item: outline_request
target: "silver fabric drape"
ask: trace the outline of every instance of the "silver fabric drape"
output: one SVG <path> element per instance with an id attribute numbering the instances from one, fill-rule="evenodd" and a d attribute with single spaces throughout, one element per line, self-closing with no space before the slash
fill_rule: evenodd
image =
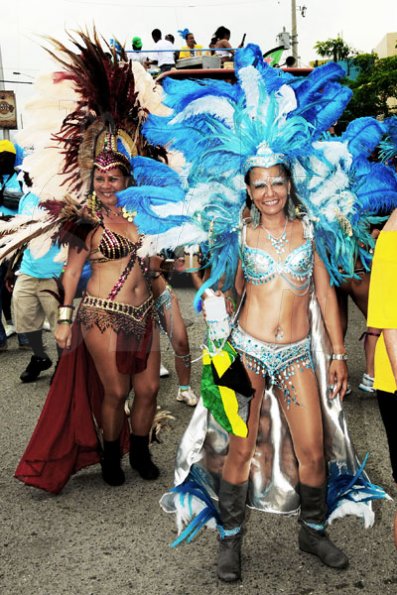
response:
<path id="1" fill-rule="evenodd" d="M 260 422 L 255 453 L 251 464 L 248 506 L 263 511 L 286 514 L 296 513 L 299 509 L 299 496 L 296 489 L 298 482 L 298 468 L 291 437 L 284 415 L 271 388 L 265 393 L 262 404 Z M 224 459 L 228 449 L 228 434 L 215 420 L 200 400 L 182 439 L 177 453 L 175 475 L 175 484 L 179 485 L 187 478 L 192 467 L 211 496 L 216 499 Z M 323 413 L 325 454 L 328 465 L 354 474 L 358 467 L 358 462 L 348 433 L 340 399 L 329 400 L 327 396 L 327 373 L 330 351 L 329 341 L 323 324 L 320 309 L 313 294 L 310 303 L 312 354 L 319 385 Z M 169 493 L 162 496 L 161 505 L 166 512 L 175 512 L 175 494 Z"/>

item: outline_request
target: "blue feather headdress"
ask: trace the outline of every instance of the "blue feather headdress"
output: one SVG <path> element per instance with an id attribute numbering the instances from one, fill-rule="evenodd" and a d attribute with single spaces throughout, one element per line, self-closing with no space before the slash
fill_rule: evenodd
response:
<path id="1" fill-rule="evenodd" d="M 183 156 L 184 166 L 178 175 L 165 165 L 142 159 L 133 164 L 137 186 L 120 193 L 120 203 L 129 210 L 138 211 L 136 222 L 142 232 L 149 235 L 150 251 L 166 247 L 199 244 L 207 255 L 211 276 L 199 292 L 221 280 L 225 289 L 232 285 L 238 259 L 238 240 L 241 212 L 245 205 L 244 175 L 252 167 L 267 167 L 282 163 L 289 168 L 298 198 L 314 227 L 317 250 L 324 261 L 335 284 L 353 276 L 355 260 L 359 256 L 365 267 L 369 267 L 373 242 L 368 229 L 378 221 L 378 216 L 397 205 L 397 181 L 390 167 L 370 161 L 370 155 L 391 128 L 371 118 L 359 119 L 352 123 L 341 138 L 325 138 L 326 131 L 339 118 L 351 96 L 351 92 L 337 81 L 345 75 L 338 65 L 331 63 L 315 69 L 308 77 L 300 79 L 264 64 L 260 48 L 251 44 L 235 53 L 236 85 L 210 80 L 169 80 L 164 81 L 165 103 L 173 111 L 166 117 L 150 115 L 143 126 L 144 135 L 153 145 L 162 146 Z"/>
<path id="2" fill-rule="evenodd" d="M 178 30 L 179 35 L 185 40 L 186 40 L 187 36 L 191 33 L 189 29 L 187 28 L 186 28 L 182 30 Z"/>

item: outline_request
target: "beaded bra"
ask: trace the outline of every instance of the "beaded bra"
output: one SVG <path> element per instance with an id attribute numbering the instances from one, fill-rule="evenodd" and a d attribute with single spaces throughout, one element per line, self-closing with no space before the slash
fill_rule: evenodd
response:
<path id="1" fill-rule="evenodd" d="M 97 263 L 102 263 L 123 258 L 130 255 L 132 253 L 136 253 L 137 249 L 141 246 L 141 238 L 136 242 L 131 241 L 130 239 L 117 233 L 112 231 L 106 227 L 104 227 L 100 242 L 97 248 L 90 251 L 90 261 Z M 101 257 L 92 259 L 91 256 L 97 253 L 101 253 Z"/>
<path id="2" fill-rule="evenodd" d="M 274 259 L 269 253 L 264 250 L 248 246 L 246 242 L 246 226 L 244 226 L 242 234 L 241 251 L 242 266 L 245 278 L 247 282 L 257 285 L 268 283 L 278 275 L 283 278 L 291 288 L 297 291 L 305 291 L 310 286 L 313 269 L 313 252 L 312 239 L 305 234 L 306 239 L 304 243 L 300 245 L 289 253 L 285 259 L 281 261 Z"/>
<path id="3" fill-rule="evenodd" d="M 129 256 L 129 259 L 119 278 L 107 297 L 108 300 L 114 300 L 124 284 L 130 272 L 137 261 L 141 269 L 144 276 L 146 276 L 148 271 L 144 259 L 140 258 L 137 253 L 142 244 L 142 236 L 139 236 L 138 240 L 134 242 L 124 236 L 118 234 L 103 226 L 103 231 L 100 242 L 98 247 L 94 249 L 90 252 L 90 256 L 96 253 L 101 253 L 103 257 L 90 259 L 92 263 L 103 263 L 123 258 Z"/>

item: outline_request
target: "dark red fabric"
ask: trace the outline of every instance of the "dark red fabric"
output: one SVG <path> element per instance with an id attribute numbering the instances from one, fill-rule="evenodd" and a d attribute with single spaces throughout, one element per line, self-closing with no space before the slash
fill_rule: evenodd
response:
<path id="1" fill-rule="evenodd" d="M 15 477 L 26 484 L 57 494 L 61 491 L 72 474 L 85 467 L 99 462 L 98 438 L 93 417 L 101 427 L 101 408 L 103 397 L 103 388 L 90 355 L 87 350 L 83 341 L 79 325 L 74 323 L 71 350 L 63 352 L 59 365 L 40 416 L 30 441 L 16 470 Z M 117 353 L 117 365 L 121 373 L 139 373 L 146 368 L 152 337 L 152 322 L 149 316 L 145 338 L 136 353 L 137 344 L 133 336 L 127 336 L 121 332 L 118 336 L 118 344 L 122 350 Z M 129 430 L 126 418 L 121 437 L 121 443 L 124 453 L 129 449 Z"/>
<path id="2" fill-rule="evenodd" d="M 122 332 L 118 333 L 117 340 L 117 346 L 116 359 L 117 367 L 120 373 L 132 376 L 142 371 L 146 368 L 149 350 L 151 346 L 153 330 L 153 320 L 151 315 L 149 315 L 146 320 L 146 330 L 143 338 L 138 344 L 134 335 L 128 335 Z M 130 357 L 132 353 L 135 357 Z"/>

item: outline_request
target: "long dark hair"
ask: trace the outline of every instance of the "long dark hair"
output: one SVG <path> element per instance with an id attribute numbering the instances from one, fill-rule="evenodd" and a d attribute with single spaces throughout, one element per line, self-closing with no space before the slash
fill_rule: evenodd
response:
<path id="1" fill-rule="evenodd" d="M 214 36 L 215 37 L 217 41 L 218 40 L 224 39 L 226 37 L 231 35 L 231 31 L 227 28 L 223 26 L 221 26 L 215 31 Z"/>

